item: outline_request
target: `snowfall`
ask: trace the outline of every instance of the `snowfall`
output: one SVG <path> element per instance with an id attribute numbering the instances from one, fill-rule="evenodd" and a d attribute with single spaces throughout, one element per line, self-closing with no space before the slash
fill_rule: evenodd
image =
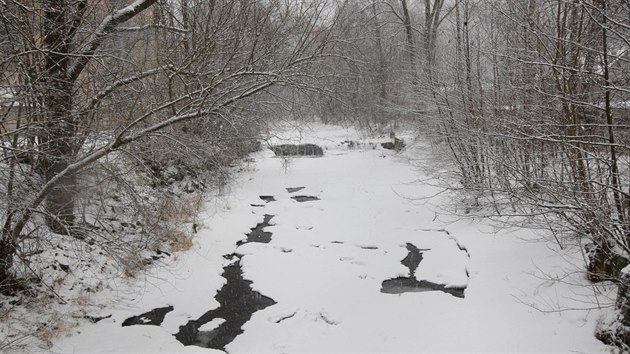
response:
<path id="1" fill-rule="evenodd" d="M 191 249 L 160 260 L 139 277 L 117 281 L 115 289 L 100 294 L 102 304 L 92 316 L 105 318 L 95 323 L 85 322 L 53 342 L 51 352 L 146 352 L 327 353 L 546 352 L 594 353 L 611 350 L 593 336 L 602 315 L 596 304 L 609 306 L 612 300 L 597 294 L 584 277 L 580 247 L 558 248 L 543 231 L 512 227 L 484 218 L 459 215 L 454 209 L 464 202 L 460 194 L 445 191 L 440 172 L 444 163 L 429 144 L 406 135 L 407 148 L 400 152 L 383 149 L 378 143 L 388 141 L 390 136 L 367 139 L 353 129 L 313 124 L 295 129 L 283 127 L 263 144 L 314 143 L 324 148 L 324 157 L 279 158 L 267 148 L 250 156 L 221 195 L 208 195 L 200 218 L 199 229 Z M 231 320 L 217 316 L 223 304 L 215 298 L 225 284 L 224 267 L 239 265 L 255 298 L 267 300 L 240 329 L 233 339 L 222 348 L 203 347 Z M 204 321 L 198 321 L 196 344 L 186 346 L 175 338 L 181 327 L 206 315 Z M 272 239 L 267 243 L 246 239 L 258 224 Z M 164 317 L 154 324 L 140 315 L 157 308 L 168 308 Z M 136 315 L 139 323 L 123 327 L 122 323 Z"/>

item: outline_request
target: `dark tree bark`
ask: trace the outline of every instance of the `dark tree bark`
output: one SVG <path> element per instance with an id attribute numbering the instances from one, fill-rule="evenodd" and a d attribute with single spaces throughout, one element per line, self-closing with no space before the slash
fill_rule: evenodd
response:
<path id="1" fill-rule="evenodd" d="M 378 54 L 378 78 L 380 86 L 379 96 L 384 103 L 387 99 L 387 87 L 386 81 L 387 77 L 386 68 L 386 63 L 382 43 L 381 24 L 379 20 L 378 21 L 378 16 L 375 3 L 372 3 L 372 8 L 375 24 L 375 31 L 376 43 Z"/>
<path id="2" fill-rule="evenodd" d="M 78 114 L 74 111 L 75 83 L 102 43 L 118 26 L 154 4 L 158 0 L 137 0 L 105 17 L 97 28 L 80 45 L 74 42 L 78 30 L 82 23 L 87 7 L 87 0 L 70 1 L 62 0 L 44 0 L 41 8 L 42 28 L 41 26 L 43 58 L 41 72 L 32 76 L 38 78 L 37 83 L 43 109 L 41 114 L 38 132 L 37 170 L 41 175 L 44 186 L 27 207 L 8 210 L 2 228 L 2 236 L 0 240 L 0 291 L 11 289 L 13 285 L 11 271 L 19 240 L 24 237 L 22 233 L 30 218 L 43 203 L 46 223 L 52 232 L 69 235 L 75 221 L 76 175 L 78 169 L 72 167 L 86 165 L 75 161 L 80 148 L 81 138 L 78 134 Z M 32 71 L 38 70 L 34 68 L 27 68 Z"/>
<path id="3" fill-rule="evenodd" d="M 403 19 L 404 23 L 406 40 L 407 52 L 408 53 L 411 70 L 412 80 L 412 84 L 415 91 L 417 88 L 418 82 L 418 78 L 416 70 L 417 61 L 416 54 L 416 46 L 413 34 L 413 29 L 411 19 L 408 8 L 407 1 L 405 0 L 401 0 L 401 4 L 403 12 Z"/>
<path id="4" fill-rule="evenodd" d="M 425 39 L 425 48 L 427 60 L 427 64 L 430 68 L 435 64 L 437 33 L 437 31 L 442 19 L 440 16 L 444 4 L 444 0 L 425 0 L 425 31 L 424 35 Z"/>
<path id="5" fill-rule="evenodd" d="M 44 5 L 43 44 L 46 55 L 42 92 L 46 115 L 45 128 L 40 136 L 42 148 L 40 163 L 45 182 L 49 182 L 72 163 L 79 147 L 76 137 L 78 123 L 73 111 L 74 84 L 81 73 L 103 41 L 117 26 L 130 19 L 158 0 L 138 0 L 106 17 L 89 38 L 84 50 L 71 52 L 73 37 L 82 20 L 86 5 L 86 1 L 70 2 L 63 0 L 47 0 Z M 75 221 L 76 174 L 64 174 L 46 197 L 46 222 L 51 231 L 62 234 L 68 234 Z M 74 18 L 70 21 L 70 6 L 74 6 Z"/>
<path id="6" fill-rule="evenodd" d="M 46 53 L 45 69 L 42 89 L 43 93 L 45 109 L 47 113 L 45 128 L 40 137 L 43 147 L 41 165 L 46 183 L 65 169 L 71 161 L 74 152 L 73 139 L 76 130 L 72 112 L 73 86 L 72 82 L 68 76 L 70 29 L 68 25 L 66 4 L 64 0 L 48 0 L 44 7 L 44 22 L 43 31 L 45 35 L 43 42 Z M 46 200 L 47 224 L 51 231 L 58 233 L 67 234 L 69 228 L 74 222 L 74 199 L 76 180 L 76 175 L 67 175 L 51 192 Z"/>

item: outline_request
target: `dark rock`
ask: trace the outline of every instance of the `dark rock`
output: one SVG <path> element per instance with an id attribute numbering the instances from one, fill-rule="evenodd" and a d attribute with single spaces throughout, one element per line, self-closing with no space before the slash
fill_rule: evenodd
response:
<path id="1" fill-rule="evenodd" d="M 625 257 L 614 252 L 611 246 L 607 244 L 601 245 L 590 243 L 585 245 L 586 256 L 587 260 L 587 278 L 592 282 L 600 282 L 606 280 L 617 278 L 623 268 L 629 264 L 629 260 Z"/>
<path id="2" fill-rule="evenodd" d="M 281 145 L 272 146 L 271 149 L 275 154 L 277 156 L 323 156 L 324 153 L 322 148 L 317 145 L 313 144 L 301 144 L 297 145 L 293 144 L 283 144 Z"/>
<path id="3" fill-rule="evenodd" d="M 88 320 L 93 323 L 96 323 L 102 320 L 113 317 L 112 316 L 110 313 L 110 315 L 104 316 L 91 316 L 87 315 L 83 316 L 83 318 Z"/>
<path id="4" fill-rule="evenodd" d="M 359 144 L 354 141 L 348 140 L 341 142 L 341 145 L 343 145 L 347 144 L 347 147 L 350 149 L 354 149 L 356 145 L 358 145 Z"/>
<path id="5" fill-rule="evenodd" d="M 172 255 L 169 252 L 163 251 L 158 248 L 156 251 L 156 254 L 161 255 L 163 254 L 170 257 Z"/>
<path id="6" fill-rule="evenodd" d="M 392 142 L 381 143 L 381 146 L 385 149 L 393 150 L 398 151 L 402 150 L 406 145 L 403 139 L 394 138 L 394 141 Z"/>

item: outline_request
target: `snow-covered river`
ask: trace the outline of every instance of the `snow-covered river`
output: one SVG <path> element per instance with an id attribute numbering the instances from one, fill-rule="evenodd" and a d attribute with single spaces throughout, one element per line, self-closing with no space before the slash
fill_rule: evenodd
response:
<path id="1" fill-rule="evenodd" d="M 310 131 L 291 132 L 283 138 L 315 143 L 325 148 L 324 157 L 279 159 L 269 149 L 255 154 L 246 169 L 238 174 L 223 197 L 209 199 L 192 250 L 176 255 L 166 264 L 108 294 L 114 301 L 95 315 L 112 317 L 78 328 L 74 335 L 57 340 L 52 351 L 61 352 L 213 351 L 223 349 L 231 353 L 293 353 L 472 352 L 605 352 L 607 348 L 592 336 L 599 312 L 576 310 L 591 307 L 592 295 L 581 274 L 568 275 L 574 270 L 565 260 L 579 261 L 579 250 L 555 251 L 528 230 L 495 230 L 487 221 L 457 220 L 442 209 L 453 202 L 433 182 L 422 166 L 431 149 L 418 142 L 413 149 L 418 160 L 406 160 L 404 151 L 399 154 L 374 144 L 388 139 L 362 140 L 355 131 L 317 125 Z M 156 309 L 160 309 L 154 319 L 135 317 Z M 272 143 L 290 141 L 276 137 Z"/>

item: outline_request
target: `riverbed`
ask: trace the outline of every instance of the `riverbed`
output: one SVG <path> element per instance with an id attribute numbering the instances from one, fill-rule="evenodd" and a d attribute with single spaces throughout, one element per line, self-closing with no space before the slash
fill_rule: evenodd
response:
<path id="1" fill-rule="evenodd" d="M 447 193 L 429 165 L 437 161 L 430 144 L 406 135 L 407 148 L 400 152 L 381 148 L 381 143 L 389 141 L 389 136 L 366 137 L 352 129 L 316 124 L 296 130 L 285 128 L 267 141 L 271 144 L 312 143 L 322 148 L 324 156 L 278 157 L 269 148 L 252 155 L 224 192 L 208 197 L 193 248 L 150 270 L 143 278 L 123 282 L 94 316 L 110 316 L 94 324 L 89 322 L 55 343 L 53 351 L 128 351 L 226 351 L 230 353 L 367 352 L 606 352 L 607 348 L 592 335 L 601 312 L 591 309 L 596 298 L 577 266 L 581 260 L 579 248 L 555 249 L 533 230 L 504 228 L 480 218 L 462 218 L 449 209 L 458 204 L 457 195 Z M 159 321 L 143 316 L 158 308 Z"/>

